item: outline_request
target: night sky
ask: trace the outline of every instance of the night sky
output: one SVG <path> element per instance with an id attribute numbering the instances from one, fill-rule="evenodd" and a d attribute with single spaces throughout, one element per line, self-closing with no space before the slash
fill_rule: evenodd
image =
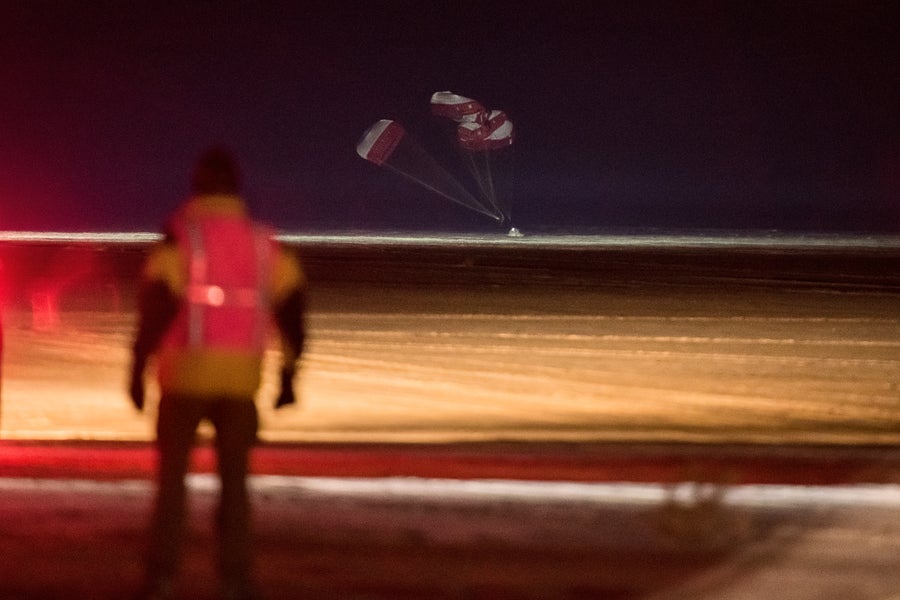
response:
<path id="1" fill-rule="evenodd" d="M 242 162 L 246 194 L 256 213 L 284 230 L 428 230 L 489 231 L 497 225 L 357 156 L 354 148 L 363 131 L 381 117 L 399 120 L 438 161 L 454 172 L 460 155 L 428 108 L 432 92 L 450 90 L 506 112 L 516 125 L 517 140 L 493 165 L 499 188 L 513 203 L 514 223 L 524 230 L 564 231 L 635 228 L 718 228 L 872 232 L 900 232 L 900 77 L 900 2 L 364 2 L 193 2 L 184 7 L 160 8 L 167 3 L 25 1 L 0 7 L 0 230 L 155 230 L 186 194 L 188 173 L 197 153 L 211 143 L 229 143 Z"/>

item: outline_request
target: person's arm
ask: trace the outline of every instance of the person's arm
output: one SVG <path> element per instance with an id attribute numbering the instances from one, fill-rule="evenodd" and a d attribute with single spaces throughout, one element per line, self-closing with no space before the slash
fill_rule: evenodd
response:
<path id="1" fill-rule="evenodd" d="M 168 284 L 162 279 L 151 277 L 147 279 L 145 272 L 145 278 L 141 285 L 138 300 L 139 323 L 132 349 L 132 362 L 129 392 L 133 403 L 138 410 L 143 410 L 144 398 L 143 374 L 148 359 L 158 348 L 166 332 L 178 313 L 180 302 Z"/>
<path id="2" fill-rule="evenodd" d="M 133 347 L 133 354 L 135 361 L 141 364 L 145 364 L 148 357 L 156 351 L 165 333 L 177 314 L 179 302 L 165 283 L 158 281 L 145 284 L 140 292 L 139 303 L 140 320 L 138 330 Z"/>
<path id="3" fill-rule="evenodd" d="M 305 306 L 306 302 L 305 293 L 302 288 L 295 288 L 283 301 L 279 303 L 275 310 L 275 321 L 281 334 L 284 357 L 281 372 L 281 388 L 274 407 L 279 408 L 296 402 L 293 384 L 300 357 L 303 351 L 305 340 Z"/>
<path id="4" fill-rule="evenodd" d="M 279 330 L 282 342 L 283 360 L 281 372 L 281 388 L 275 404 L 276 409 L 296 402 L 293 383 L 299 361 L 304 349 L 306 333 L 305 328 L 306 298 L 305 278 L 296 256 L 292 252 L 281 251 L 273 275 L 273 286 L 276 292 L 276 300 L 273 307 L 274 320 Z"/>
<path id="5" fill-rule="evenodd" d="M 301 288 L 295 288 L 275 309 L 275 320 L 282 337 L 284 348 L 284 368 L 295 369 L 297 361 L 302 354 L 305 342 L 305 321 L 306 299 L 305 291 Z"/>

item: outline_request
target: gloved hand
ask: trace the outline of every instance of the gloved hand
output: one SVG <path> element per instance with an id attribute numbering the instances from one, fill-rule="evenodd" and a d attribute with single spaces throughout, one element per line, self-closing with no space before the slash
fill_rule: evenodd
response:
<path id="1" fill-rule="evenodd" d="M 129 395 L 133 404 L 138 411 L 142 411 L 144 407 L 145 393 L 142 370 L 134 369 L 132 371 L 129 387 Z"/>
<path id="2" fill-rule="evenodd" d="M 293 386 L 294 370 L 290 369 L 283 369 L 281 372 L 281 383 L 280 392 L 275 403 L 275 408 L 278 409 L 295 403 L 296 399 Z"/>

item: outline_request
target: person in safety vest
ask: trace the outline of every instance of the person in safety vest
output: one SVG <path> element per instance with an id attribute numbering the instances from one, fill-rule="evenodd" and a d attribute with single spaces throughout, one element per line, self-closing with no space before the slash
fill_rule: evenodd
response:
<path id="1" fill-rule="evenodd" d="M 208 420 L 214 427 L 221 491 L 216 523 L 219 537 L 218 564 L 224 598 L 252 598 L 248 492 L 246 485 L 250 449 L 257 439 L 258 419 L 254 398 L 261 381 L 261 367 L 271 323 L 276 323 L 282 342 L 283 362 L 276 408 L 295 403 L 293 381 L 304 341 L 305 280 L 297 257 L 273 239 L 273 231 L 251 219 L 239 192 L 239 172 L 234 157 L 227 149 L 215 147 L 200 155 L 191 179 L 191 197 L 171 216 L 162 242 L 151 250 L 143 269 L 139 302 L 139 323 L 134 343 L 130 387 L 130 399 L 139 411 L 144 409 L 144 370 L 149 357 L 154 356 L 160 393 L 156 445 L 158 456 L 157 495 L 152 515 L 145 585 L 138 594 L 142 598 L 168 598 L 172 595 L 179 558 L 185 511 L 185 477 L 196 430 L 201 420 Z"/>

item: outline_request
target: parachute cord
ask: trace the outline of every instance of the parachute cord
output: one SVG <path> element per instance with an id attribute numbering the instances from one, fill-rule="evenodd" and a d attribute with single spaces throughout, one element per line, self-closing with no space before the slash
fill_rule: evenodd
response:
<path id="1" fill-rule="evenodd" d="M 488 196 L 489 200 L 496 211 L 503 217 L 504 215 L 502 210 L 498 204 L 496 196 L 496 192 L 494 184 L 492 170 L 489 156 L 487 152 L 483 152 L 482 155 L 485 166 L 484 172 L 487 180 L 486 185 L 489 192 Z"/>
<path id="2" fill-rule="evenodd" d="M 490 211 L 474 202 L 470 204 L 465 202 L 458 198 L 449 195 L 437 188 L 410 174 L 392 167 L 388 164 L 384 162 L 383 166 L 419 184 L 437 194 L 449 200 L 474 211 L 489 217 L 499 222 L 502 220 L 502 216 Z"/>
<path id="3" fill-rule="evenodd" d="M 465 159 L 472 175 L 478 186 L 480 194 L 483 199 L 487 209 L 494 217 L 498 221 L 502 222 L 503 218 L 503 212 L 497 204 L 495 194 L 493 190 L 492 179 L 489 169 L 489 165 L 485 162 L 485 167 L 487 170 L 480 168 L 473 153 L 467 151 Z"/>

